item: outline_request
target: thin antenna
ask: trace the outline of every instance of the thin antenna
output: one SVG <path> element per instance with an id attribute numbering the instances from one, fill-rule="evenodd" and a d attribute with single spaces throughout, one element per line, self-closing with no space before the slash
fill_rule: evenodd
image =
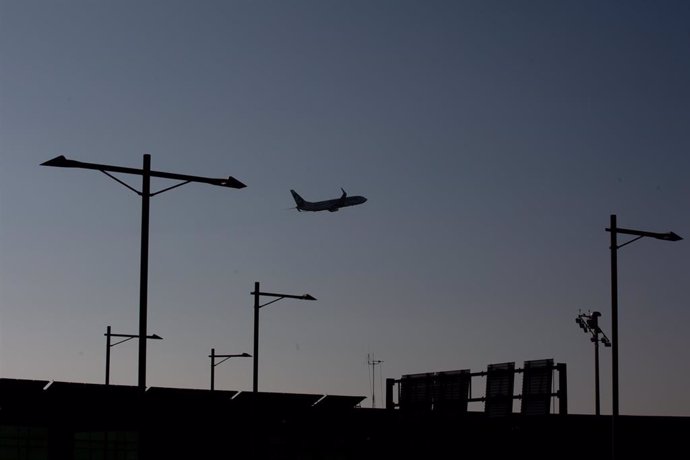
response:
<path id="1" fill-rule="evenodd" d="M 376 408 L 375 395 L 375 367 L 376 365 L 380 365 L 384 361 L 374 359 L 374 357 L 372 353 L 371 358 L 369 354 L 367 355 L 367 359 L 368 365 L 372 365 L 372 408 Z"/>
<path id="2" fill-rule="evenodd" d="M 385 395 L 383 387 L 384 383 L 383 372 L 383 366 L 381 363 L 379 366 L 379 385 L 380 395 Z"/>

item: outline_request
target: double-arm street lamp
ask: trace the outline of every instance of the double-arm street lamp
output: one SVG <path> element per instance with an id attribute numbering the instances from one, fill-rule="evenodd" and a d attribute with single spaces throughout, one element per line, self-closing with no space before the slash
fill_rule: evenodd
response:
<path id="1" fill-rule="evenodd" d="M 141 169 L 82 162 L 68 159 L 61 155 L 43 163 L 44 166 L 98 170 L 127 188 L 139 195 L 142 199 L 141 240 L 140 276 L 139 317 L 139 341 L 138 386 L 142 391 L 146 389 L 146 358 L 148 274 L 149 210 L 149 202 L 151 197 L 192 182 L 204 183 L 223 187 L 240 189 L 246 187 L 243 183 L 231 177 L 225 178 L 212 178 L 171 173 L 151 170 L 151 158 L 150 154 L 143 154 L 143 168 Z M 142 190 L 138 191 L 110 173 L 134 174 L 142 176 Z M 150 181 L 151 177 L 177 180 L 182 182 L 153 193 L 150 189 Z"/>
<path id="2" fill-rule="evenodd" d="M 612 335 L 611 339 L 612 349 L 612 457 L 615 458 L 616 419 L 619 415 L 619 395 L 618 326 L 618 303 L 617 268 L 617 250 L 644 237 L 652 238 L 665 241 L 679 241 L 683 238 L 673 232 L 660 233 L 621 228 L 617 226 L 617 222 L 616 215 L 610 215 L 610 227 L 605 229 L 610 235 L 611 271 L 611 307 Z M 635 236 L 636 237 L 622 244 L 618 245 L 617 238 L 617 234 L 622 234 Z"/>
<path id="3" fill-rule="evenodd" d="M 106 360 L 105 381 L 105 385 L 110 385 L 110 348 L 122 343 L 130 340 L 135 338 L 139 338 L 139 335 L 123 334 L 119 334 L 111 333 L 111 326 L 107 326 L 107 331 L 104 335 L 106 336 Z M 164 339 L 156 334 L 148 335 L 147 334 L 146 339 L 160 340 Z M 114 343 L 111 343 L 111 337 L 119 337 L 124 339 Z"/>
<path id="4" fill-rule="evenodd" d="M 247 353 L 235 354 L 230 354 L 220 355 L 215 353 L 215 348 L 212 348 L 209 357 L 211 360 L 211 391 L 214 391 L 215 387 L 215 367 L 221 364 L 231 358 L 236 357 L 251 357 L 251 355 Z M 216 359 L 220 359 L 222 360 L 216 363 Z"/>
<path id="5" fill-rule="evenodd" d="M 253 367 L 253 392 L 258 392 L 258 362 L 259 328 L 259 309 L 285 298 L 289 298 L 303 300 L 317 300 L 309 294 L 299 295 L 293 295 L 273 293 L 264 292 L 260 292 L 260 282 L 255 282 L 254 292 L 250 293 L 254 296 L 254 344 Z M 273 297 L 274 299 L 264 304 L 260 304 L 260 296 Z"/>

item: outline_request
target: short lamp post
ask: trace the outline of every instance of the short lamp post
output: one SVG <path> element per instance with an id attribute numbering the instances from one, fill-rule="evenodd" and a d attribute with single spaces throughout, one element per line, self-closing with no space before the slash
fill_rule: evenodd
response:
<path id="1" fill-rule="evenodd" d="M 115 346 L 124 342 L 128 341 L 132 339 L 139 338 L 139 335 L 123 334 L 116 334 L 111 332 L 111 326 L 107 326 L 107 331 L 104 335 L 106 336 L 106 360 L 105 381 L 105 385 L 110 385 L 110 349 Z M 160 340 L 164 339 L 156 334 L 148 335 L 147 334 L 146 339 Z M 117 342 L 111 344 L 111 337 L 118 337 L 123 339 Z"/>
<path id="2" fill-rule="evenodd" d="M 600 414 L 600 388 L 599 384 L 600 380 L 599 373 L 599 343 L 602 343 L 606 347 L 611 347 L 611 343 L 599 326 L 598 320 L 602 313 L 596 311 L 590 314 L 581 313 L 576 317 L 576 322 L 585 333 L 591 333 L 591 340 L 594 344 L 595 352 L 595 413 L 598 417 Z"/>
<path id="3" fill-rule="evenodd" d="M 611 315 L 612 327 L 611 331 L 612 357 L 612 428 L 611 457 L 615 459 L 616 431 L 616 420 L 619 415 L 619 362 L 618 358 L 619 354 L 618 345 L 618 307 L 617 250 L 644 237 L 673 242 L 681 240 L 683 238 L 673 232 L 660 233 L 621 228 L 617 226 L 617 219 L 616 215 L 610 215 L 610 227 L 605 229 L 610 235 L 611 271 Z M 617 239 L 617 234 L 622 234 L 635 236 L 635 238 L 619 245 Z"/>
<path id="4" fill-rule="evenodd" d="M 148 258 L 149 236 L 149 208 L 150 198 L 162 193 L 192 182 L 209 184 L 229 188 L 241 189 L 247 186 L 231 176 L 227 178 L 213 178 L 180 174 L 151 170 L 151 158 L 150 154 L 143 154 L 143 165 L 142 169 L 102 164 L 89 163 L 68 159 L 62 155 L 40 164 L 44 166 L 98 170 L 132 191 L 142 198 L 140 262 L 139 322 L 138 388 L 143 391 L 146 387 L 146 350 L 147 324 L 148 287 Z M 112 173 L 129 174 L 142 176 L 142 187 L 140 191 L 127 184 L 113 175 Z M 151 188 L 151 177 L 181 181 L 174 185 L 152 193 Z"/>
<path id="5" fill-rule="evenodd" d="M 258 381 L 259 329 L 259 309 L 285 298 L 316 301 L 314 300 L 318 300 L 309 294 L 297 295 L 282 294 L 265 292 L 260 291 L 260 282 L 255 282 L 254 292 L 250 293 L 254 296 L 254 334 L 253 367 L 253 392 L 258 392 Z M 273 297 L 274 299 L 261 305 L 260 303 L 260 296 Z"/>
<path id="6" fill-rule="evenodd" d="M 235 354 L 230 354 L 220 355 L 215 353 L 215 348 L 212 348 L 209 357 L 211 360 L 211 385 L 210 387 L 211 391 L 215 391 L 215 367 L 221 364 L 231 358 L 236 357 L 251 357 L 251 355 L 247 353 Z M 216 363 L 216 359 L 220 359 L 222 360 Z"/>

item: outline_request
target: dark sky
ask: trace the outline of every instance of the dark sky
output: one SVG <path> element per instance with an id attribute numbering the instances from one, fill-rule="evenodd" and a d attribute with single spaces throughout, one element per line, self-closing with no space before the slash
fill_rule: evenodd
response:
<path id="1" fill-rule="evenodd" d="M 370 395 L 368 352 L 383 360 L 381 376 L 459 369 L 484 370 L 489 363 L 547 358 L 568 364 L 571 412 L 593 413 L 593 346 L 573 321 L 580 310 L 601 310 L 603 328 L 610 335 L 609 215 L 617 214 L 620 226 L 690 236 L 690 129 L 690 3 L 634 1 L 24 1 L 0 0 L 0 371 L 3 377 L 102 382 L 107 324 L 120 333 L 138 332 L 140 201 L 135 194 L 96 171 L 49 168 L 38 165 L 58 155 L 89 162 L 141 167 L 143 153 L 151 154 L 153 169 L 214 177 L 233 176 L 249 186 L 237 191 L 194 183 L 152 198 L 148 329 L 166 339 L 149 344 L 149 385 L 207 388 L 210 347 L 221 353 L 252 352 L 252 284 L 259 280 L 266 291 L 315 295 L 317 302 L 282 301 L 261 311 L 261 390 Z M 621 413 L 690 416 L 688 244 L 643 239 L 619 251 Z M 289 189 L 311 201 L 339 197 L 341 187 L 369 202 L 334 213 L 297 213 Z M 128 342 L 113 349 L 112 382 L 136 384 L 137 344 Z M 251 359 L 236 359 L 217 368 L 217 388 L 251 389 Z M 602 350 L 603 412 L 610 412 L 610 350 Z M 155 190 L 175 184 L 156 179 Z M 119 177 L 138 188 L 138 177 Z"/>

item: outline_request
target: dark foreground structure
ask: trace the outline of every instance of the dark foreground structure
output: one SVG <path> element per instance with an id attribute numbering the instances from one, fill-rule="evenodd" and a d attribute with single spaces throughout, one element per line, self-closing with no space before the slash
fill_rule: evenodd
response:
<path id="1" fill-rule="evenodd" d="M 546 415 L 513 414 L 495 418 L 483 412 L 388 409 L 366 409 L 357 407 L 364 397 L 347 396 L 196 390 L 152 387 L 143 392 L 136 387 L 9 379 L 0 379 L 0 459 L 51 459 L 225 459 L 243 458 L 292 459 L 474 458 L 588 459 L 610 458 L 610 417 L 602 416 L 554 414 Z M 690 431 L 690 417 L 640 417 L 622 416 L 619 421 L 616 458 L 681 458 L 687 455 L 686 437 Z"/>

